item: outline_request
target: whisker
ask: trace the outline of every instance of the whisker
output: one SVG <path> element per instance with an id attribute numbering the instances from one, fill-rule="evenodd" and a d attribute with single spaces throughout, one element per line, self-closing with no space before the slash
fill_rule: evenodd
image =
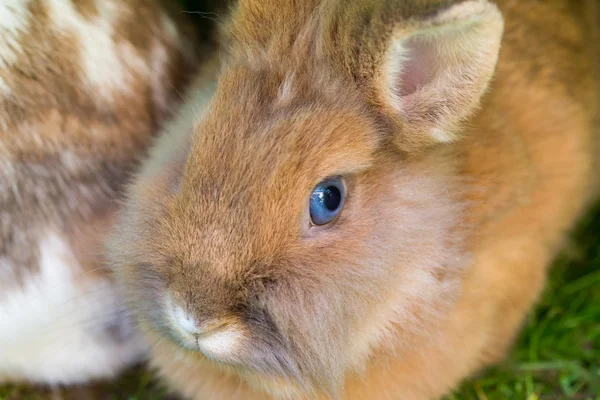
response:
<path id="1" fill-rule="evenodd" d="M 222 17 L 217 13 L 213 12 L 205 12 L 197 11 L 183 10 L 185 11 L 181 11 L 181 13 L 197 15 L 203 18 L 211 20 L 218 23 L 218 22 L 222 21 Z"/>
<path id="2" fill-rule="evenodd" d="M 185 101 L 185 100 L 184 96 L 180 93 L 178 89 L 176 89 L 174 85 L 171 83 L 170 85 L 174 91 L 179 97 L 180 99 Z"/>
<path id="3" fill-rule="evenodd" d="M 150 351 L 153 352 L 156 348 L 156 347 L 161 344 L 166 340 L 162 337 L 163 336 L 159 337 L 157 341 L 151 346 Z"/>
<path id="4" fill-rule="evenodd" d="M 91 334 L 96 333 L 92 331 L 97 327 L 100 328 L 104 326 L 108 327 L 112 321 L 125 321 L 126 318 L 131 318 L 131 322 L 136 326 L 131 314 L 127 310 L 121 309 L 118 309 L 77 318 L 73 321 L 65 322 L 61 323 L 64 319 L 53 320 L 39 326 L 34 330 L 30 332 L 25 332 L 15 340 L 13 342 L 29 341 L 32 336 L 39 337 L 41 333 L 44 337 L 44 343 L 46 344 L 61 340 L 64 340 L 65 332 L 71 332 L 74 328 L 78 329 L 89 330 Z M 140 332 L 135 332 L 134 335 L 138 336 Z"/>

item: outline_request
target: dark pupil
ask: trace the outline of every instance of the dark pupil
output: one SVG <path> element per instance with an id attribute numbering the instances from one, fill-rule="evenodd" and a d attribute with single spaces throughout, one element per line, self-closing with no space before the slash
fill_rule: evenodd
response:
<path id="1" fill-rule="evenodd" d="M 341 199 L 341 194 L 338 188 L 332 186 L 328 186 L 330 187 L 325 188 L 324 192 L 323 201 L 326 208 L 331 211 L 335 211 L 339 207 Z"/>

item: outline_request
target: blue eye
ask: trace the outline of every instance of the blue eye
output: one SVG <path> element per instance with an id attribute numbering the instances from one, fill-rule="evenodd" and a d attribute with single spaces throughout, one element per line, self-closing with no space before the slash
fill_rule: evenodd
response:
<path id="1" fill-rule="evenodd" d="M 341 178 L 332 178 L 324 181 L 318 184 L 312 193 L 310 199 L 310 203 L 309 207 L 311 220 L 316 225 L 324 225 L 334 220 L 339 214 L 343 208 L 345 197 L 345 192 L 344 185 Z"/>

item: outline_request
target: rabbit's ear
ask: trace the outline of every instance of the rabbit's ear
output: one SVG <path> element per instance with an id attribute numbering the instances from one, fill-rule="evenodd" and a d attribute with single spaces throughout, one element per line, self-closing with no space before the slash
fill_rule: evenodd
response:
<path id="1" fill-rule="evenodd" d="M 366 5 L 345 19 L 356 20 L 352 36 L 355 42 L 353 52 L 345 51 L 346 66 L 356 78 L 363 73 L 363 87 L 368 91 L 367 95 L 373 103 L 399 125 L 398 133 L 394 140 L 401 149 L 409 149 L 438 142 L 451 142 L 458 137 L 461 122 L 474 113 L 493 75 L 498 57 L 503 30 L 503 18 L 497 6 L 486 0 L 474 0 L 446 2 L 432 7 L 432 2 L 387 0 L 382 7 L 369 9 Z M 364 76 L 365 71 L 370 71 L 368 78 Z"/>
<path id="2" fill-rule="evenodd" d="M 402 128 L 395 140 L 400 147 L 406 147 L 405 143 L 450 142 L 457 137 L 460 124 L 475 111 L 492 77 L 497 61 L 503 29 L 503 19 L 496 6 L 486 1 L 465 1 L 449 8 L 430 18 L 416 22 L 413 28 L 396 27 L 390 39 L 374 84 L 385 108 L 401 119 Z"/>

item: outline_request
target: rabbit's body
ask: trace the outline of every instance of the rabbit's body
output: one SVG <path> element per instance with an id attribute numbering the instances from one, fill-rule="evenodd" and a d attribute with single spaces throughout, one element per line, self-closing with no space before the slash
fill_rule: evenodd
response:
<path id="1" fill-rule="evenodd" d="M 146 349 L 123 306 L 123 294 L 117 290 L 104 265 L 102 240 L 112 222 L 122 185 L 163 120 L 180 100 L 178 92 L 193 71 L 197 55 L 190 41 L 192 32 L 176 13 L 170 13 L 155 1 L 137 0 L 72 1 L 68 0 L 11 0 L 0 3 L 0 380 L 23 380 L 56 384 L 71 383 L 112 376 L 124 367 L 140 360 Z"/>
<path id="2" fill-rule="evenodd" d="M 208 78 L 199 77 L 199 90 L 157 143 L 130 190 L 129 199 L 110 249 L 116 272 L 131 297 L 133 309 L 153 344 L 153 363 L 178 391 L 193 399 L 335 398 L 354 399 L 435 399 L 450 391 L 464 377 L 503 358 L 543 286 L 548 268 L 573 225 L 598 193 L 598 108 L 597 41 L 590 40 L 589 8 L 567 1 L 497 1 L 499 10 L 488 1 L 313 1 L 242 0 L 227 27 L 229 42 L 214 95 Z M 340 215 L 322 228 L 313 218 L 311 190 L 334 176 L 343 176 L 348 195 Z"/>

